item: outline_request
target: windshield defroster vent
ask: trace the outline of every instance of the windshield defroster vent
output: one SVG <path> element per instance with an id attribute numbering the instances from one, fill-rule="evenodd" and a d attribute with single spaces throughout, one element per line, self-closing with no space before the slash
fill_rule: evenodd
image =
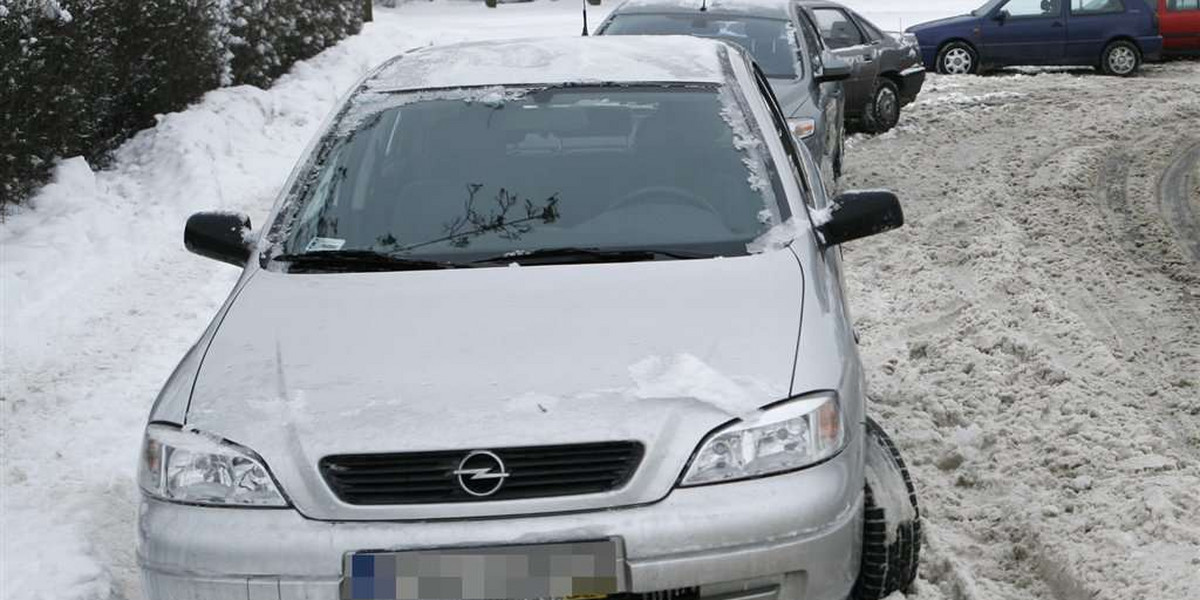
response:
<path id="1" fill-rule="evenodd" d="M 643 446 L 636 442 L 605 442 L 589 444 L 410 453 L 342 455 L 325 457 L 319 463 L 320 472 L 337 497 L 348 504 L 374 505 L 423 504 L 505 500 L 601 493 L 622 487 L 631 478 L 643 456 Z"/>

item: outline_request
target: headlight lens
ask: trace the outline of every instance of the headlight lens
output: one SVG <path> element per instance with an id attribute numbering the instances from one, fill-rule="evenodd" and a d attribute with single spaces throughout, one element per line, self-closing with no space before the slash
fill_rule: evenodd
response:
<path id="1" fill-rule="evenodd" d="M 812 136 L 816 131 L 816 123 L 814 119 L 810 118 L 793 118 L 787 120 L 793 134 L 798 139 L 805 139 Z"/>
<path id="2" fill-rule="evenodd" d="M 843 448 L 845 437 L 837 396 L 831 393 L 822 393 L 793 400 L 765 410 L 752 419 L 735 422 L 712 434 L 700 445 L 680 485 L 691 486 L 751 478 L 795 470 L 824 460 L 836 454 Z"/>
<path id="3" fill-rule="evenodd" d="M 147 427 L 139 470 L 139 483 L 145 492 L 155 497 L 168 501 L 219 506 L 287 507 L 287 503 L 262 460 L 249 450 L 228 442 L 193 431 L 185 431 L 169 426 L 153 424 Z"/>

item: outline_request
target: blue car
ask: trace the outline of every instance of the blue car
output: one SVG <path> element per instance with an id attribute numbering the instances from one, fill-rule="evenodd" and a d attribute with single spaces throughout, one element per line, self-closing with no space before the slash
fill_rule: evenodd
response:
<path id="1" fill-rule="evenodd" d="M 1158 60 L 1163 44 L 1156 11 L 1143 0 L 991 0 L 969 14 L 917 25 L 906 30 L 917 37 L 925 64 L 943 74 L 971 74 L 987 68 L 1020 65 L 1090 65 L 1109 75 L 1128 76 L 1137 72 L 1144 60 Z"/>

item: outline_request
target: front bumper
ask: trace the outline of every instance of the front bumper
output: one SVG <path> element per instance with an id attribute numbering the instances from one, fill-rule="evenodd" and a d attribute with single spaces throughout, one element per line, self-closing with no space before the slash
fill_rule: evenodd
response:
<path id="1" fill-rule="evenodd" d="M 559 542 L 616 537 L 623 539 L 630 592 L 640 593 L 700 587 L 702 596 L 750 600 L 843 600 L 848 594 L 857 575 L 861 534 L 862 480 L 860 453 L 855 444 L 829 462 L 799 472 L 749 481 L 677 490 L 655 504 L 616 510 L 531 517 L 417 522 L 329 522 L 308 520 L 294 510 L 206 508 L 143 499 L 139 517 L 139 557 L 148 600 L 263 600 L 338 599 L 344 554 L 361 550 L 376 549 L 398 550 Z"/>
<path id="2" fill-rule="evenodd" d="M 900 100 L 902 105 L 908 105 L 915 101 L 917 97 L 922 90 L 926 77 L 926 71 L 924 65 L 917 65 L 900 72 L 901 85 L 900 88 Z"/>

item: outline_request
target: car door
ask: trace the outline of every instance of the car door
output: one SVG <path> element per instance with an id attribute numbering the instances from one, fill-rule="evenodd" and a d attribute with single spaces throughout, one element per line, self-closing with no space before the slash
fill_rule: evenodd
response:
<path id="1" fill-rule="evenodd" d="M 849 15 L 843 9 L 831 7 L 813 7 L 811 13 L 826 45 L 832 53 L 852 66 L 853 72 L 852 77 L 844 82 L 847 105 L 858 111 L 864 106 L 874 93 L 875 81 L 879 71 L 879 46 L 870 44 L 869 39 Z"/>
<path id="2" fill-rule="evenodd" d="M 1125 33 L 1128 27 L 1122 27 L 1128 22 L 1125 0 L 1069 0 L 1069 11 L 1067 53 L 1067 62 L 1074 64 L 1098 64 L 1102 52 L 1110 40 L 1117 35 Z"/>
<path id="3" fill-rule="evenodd" d="M 1061 63 L 1064 57 L 1067 34 L 1064 0 L 1010 0 L 999 6 L 982 20 L 981 26 L 983 62 L 995 65 L 1032 65 Z"/>
<path id="4" fill-rule="evenodd" d="M 838 151 L 844 125 L 845 88 L 842 82 L 817 82 L 816 77 L 823 67 L 823 57 L 828 50 L 812 22 L 802 10 L 796 16 L 798 43 L 806 60 L 810 81 L 812 97 L 824 116 L 824 129 L 821 133 L 825 136 L 825 146 L 832 154 Z M 824 157 L 814 157 L 820 160 Z"/>
<path id="5" fill-rule="evenodd" d="M 1160 27 L 1166 49 L 1173 52 L 1191 52 L 1200 51 L 1200 0 L 1160 0 Z"/>

